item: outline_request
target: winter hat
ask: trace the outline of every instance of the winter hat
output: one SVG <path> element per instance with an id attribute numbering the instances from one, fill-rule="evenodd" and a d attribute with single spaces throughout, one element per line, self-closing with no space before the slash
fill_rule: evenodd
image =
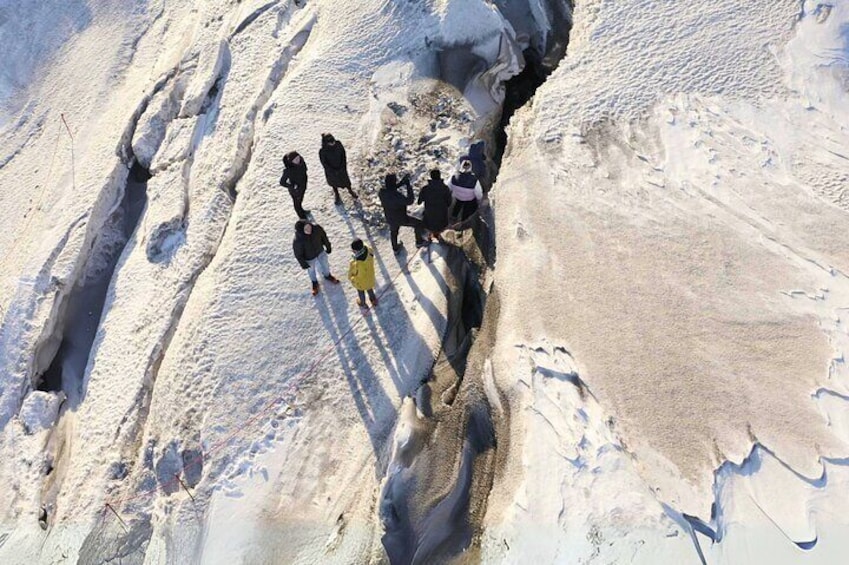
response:
<path id="1" fill-rule="evenodd" d="M 387 189 L 393 189 L 397 188 L 397 177 L 394 173 L 390 173 L 385 176 L 384 182 Z"/>
<path id="2" fill-rule="evenodd" d="M 364 244 L 362 240 L 358 238 L 351 243 L 351 249 L 356 252 L 360 251 L 364 248 Z"/>
<path id="3" fill-rule="evenodd" d="M 291 151 L 285 155 L 283 159 L 284 165 L 289 166 L 291 166 L 292 163 L 294 158 L 299 156 L 299 154 L 295 151 Z"/>
<path id="4" fill-rule="evenodd" d="M 322 142 L 327 144 L 331 143 L 335 141 L 335 139 L 333 135 L 329 133 L 325 133 L 323 134 L 322 135 Z"/>
<path id="5" fill-rule="evenodd" d="M 304 233 L 304 226 L 308 223 L 307 220 L 299 219 L 295 224 L 295 229 L 297 233 Z"/>
<path id="6" fill-rule="evenodd" d="M 434 180 L 441 179 L 441 174 L 439 170 L 438 169 L 434 169 L 430 171 L 430 178 Z"/>

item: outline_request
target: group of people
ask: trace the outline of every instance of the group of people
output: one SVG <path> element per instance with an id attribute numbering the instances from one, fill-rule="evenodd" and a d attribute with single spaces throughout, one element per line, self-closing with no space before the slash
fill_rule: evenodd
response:
<path id="1" fill-rule="evenodd" d="M 347 156 L 343 145 L 330 134 L 325 132 L 322 136 L 322 144 L 319 154 L 320 161 L 324 169 L 326 180 L 333 190 L 335 198 L 335 205 L 342 204 L 339 188 L 345 188 L 355 200 L 359 197 L 353 190 L 347 170 Z M 310 211 L 304 209 L 302 205 L 307 188 L 307 165 L 302 156 L 296 151 L 291 151 L 283 157 L 284 169 L 279 184 L 287 188 L 292 198 L 296 213 L 300 219 L 306 219 Z"/>
<path id="2" fill-rule="evenodd" d="M 424 205 L 423 218 L 419 219 L 409 214 L 407 208 L 416 201 L 409 175 L 404 175 L 399 181 L 396 174 L 386 174 L 382 188 L 378 194 L 390 232 L 393 251 L 398 254 L 404 245 L 398 241 L 399 229 L 404 226 L 414 228 L 416 247 L 423 247 L 435 240 L 441 240 L 441 233 L 453 225 L 463 224 L 476 213 L 483 196 L 480 178 L 485 175 L 485 161 L 483 155 L 483 143 L 472 145 L 468 156 L 462 158 L 457 171 L 446 185 L 438 169 L 430 170 L 430 179 L 420 191 L 417 202 Z M 307 218 L 311 211 L 302 208 L 307 186 L 307 165 L 301 155 L 292 150 L 283 157 L 284 169 L 279 184 L 287 188 L 292 198 L 295 211 L 299 218 L 295 225 L 293 251 L 301 267 L 307 270 L 312 283 L 312 295 L 320 292 L 319 273 L 332 285 L 340 282 L 331 272 L 327 255 L 333 250 L 324 228 Z M 347 158 L 344 146 L 329 133 L 324 133 L 319 155 L 327 183 L 333 189 L 336 205 L 341 204 L 340 189 L 347 189 L 352 198 L 358 199 L 357 193 L 353 190 L 347 168 Z M 348 277 L 358 293 L 357 305 L 367 310 L 366 294 L 374 307 L 378 304 L 378 298 L 374 290 L 376 283 L 373 251 L 358 238 L 351 243 L 352 258 L 349 264 Z"/>

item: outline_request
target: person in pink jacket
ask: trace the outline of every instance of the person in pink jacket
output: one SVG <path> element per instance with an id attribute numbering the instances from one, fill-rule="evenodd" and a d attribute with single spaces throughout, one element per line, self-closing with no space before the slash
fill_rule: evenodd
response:
<path id="1" fill-rule="evenodd" d="M 466 220 L 474 214 L 478 209 L 480 201 L 483 199 L 483 191 L 479 180 L 472 170 L 473 168 L 472 162 L 468 159 L 462 159 L 458 172 L 452 176 L 449 182 L 449 187 L 455 200 L 452 214 L 461 222 Z"/>

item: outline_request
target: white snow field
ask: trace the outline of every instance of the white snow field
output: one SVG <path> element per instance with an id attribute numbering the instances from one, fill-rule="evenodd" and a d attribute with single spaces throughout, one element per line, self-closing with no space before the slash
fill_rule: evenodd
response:
<path id="1" fill-rule="evenodd" d="M 0 563 L 591 563 L 837 563 L 849 552 L 849 321 L 849 2 L 588 0 L 572 7 L 566 0 L 93 0 L 0 2 L 0 261 Z M 408 252 L 393 255 L 376 194 L 385 173 L 410 172 L 418 190 L 434 165 L 447 176 L 475 138 L 485 139 L 496 157 L 502 107 L 535 94 L 509 121 L 506 151 L 478 229 L 451 233 L 427 255 L 414 251 L 411 229 L 401 229 Z M 342 285 L 324 283 L 316 298 L 290 250 L 296 216 L 280 179 L 283 155 L 296 148 L 311 172 L 305 205 L 333 241 L 330 263 Z M 375 248 L 381 304 L 363 315 L 345 277 L 351 240 L 357 236 Z M 328 131 L 345 143 L 358 201 L 334 206 L 317 157 L 321 133 Z M 511 81 L 525 67 L 539 76 L 558 66 L 542 85 Z"/>

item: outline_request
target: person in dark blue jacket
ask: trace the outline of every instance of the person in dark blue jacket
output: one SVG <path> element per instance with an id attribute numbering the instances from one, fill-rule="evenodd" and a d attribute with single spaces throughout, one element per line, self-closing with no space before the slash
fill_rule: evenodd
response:
<path id="1" fill-rule="evenodd" d="M 321 273 L 326 280 L 334 284 L 339 284 L 339 280 L 331 273 L 328 259 L 328 255 L 333 249 L 324 229 L 318 224 L 309 222 L 305 220 L 298 220 L 295 225 L 295 236 L 293 240 L 293 250 L 295 257 L 302 269 L 307 270 L 312 283 L 312 293 L 314 297 L 319 291 L 317 272 Z"/>
<path id="2" fill-rule="evenodd" d="M 472 171 L 481 183 L 484 188 L 489 186 L 489 181 L 487 159 L 485 152 L 485 141 L 479 140 L 471 145 L 469 149 L 469 153 L 467 158 L 472 162 Z"/>

